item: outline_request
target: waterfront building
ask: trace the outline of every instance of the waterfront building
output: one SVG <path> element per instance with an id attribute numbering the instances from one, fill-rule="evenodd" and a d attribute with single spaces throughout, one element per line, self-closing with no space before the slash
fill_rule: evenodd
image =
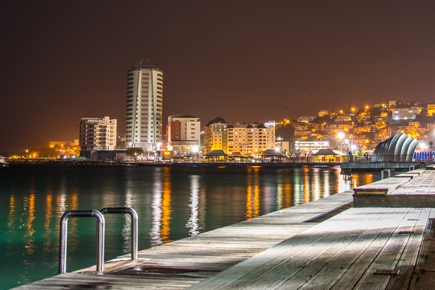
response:
<path id="1" fill-rule="evenodd" d="M 140 147 L 147 151 L 152 151 L 159 150 L 162 140 L 162 123 L 163 101 L 163 73 L 159 68 L 157 64 L 147 61 L 139 61 L 133 64 L 132 69 L 128 71 L 127 78 L 127 95 L 126 118 L 126 147 Z"/>
<path id="2" fill-rule="evenodd" d="M 200 123 L 199 118 L 193 116 L 187 115 L 173 115 L 168 117 L 168 123 L 166 127 L 166 137 L 167 149 L 175 153 L 186 154 L 191 153 L 198 152 L 200 145 Z"/>
<path id="3" fill-rule="evenodd" d="M 284 154 L 289 154 L 289 153 L 291 150 L 291 145 L 290 141 L 286 140 L 281 139 L 283 138 L 277 137 L 277 141 L 275 143 L 275 150 L 276 150 Z"/>
<path id="4" fill-rule="evenodd" d="M 239 152 L 242 154 L 247 155 L 256 154 L 264 151 L 268 149 L 275 149 L 275 129 L 274 122 L 269 121 L 264 124 L 260 123 L 244 124 L 237 123 L 233 125 L 227 125 L 227 152 Z"/>
<path id="5" fill-rule="evenodd" d="M 117 132 L 117 119 L 111 119 L 108 115 L 103 118 L 82 118 L 80 122 L 80 129 L 79 144 L 81 148 L 81 152 L 89 151 L 104 150 L 113 150 L 116 148 Z"/>
<path id="6" fill-rule="evenodd" d="M 222 118 L 218 117 L 213 120 L 209 121 L 204 128 L 204 145 L 203 149 L 205 154 L 215 150 L 222 150 L 227 151 L 227 126 L 226 121 Z"/>

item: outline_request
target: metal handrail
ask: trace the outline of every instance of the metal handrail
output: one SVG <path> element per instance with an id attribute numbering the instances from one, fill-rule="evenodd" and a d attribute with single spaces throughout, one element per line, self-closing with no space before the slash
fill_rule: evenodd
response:
<path id="1" fill-rule="evenodd" d="M 388 175 L 388 178 L 391 177 L 391 170 L 389 169 L 383 169 L 381 172 L 381 179 L 384 179 L 385 177 L 385 173 L 389 174 Z"/>
<path id="2" fill-rule="evenodd" d="M 111 207 L 107 208 L 104 208 L 99 211 L 103 214 L 107 214 L 124 213 L 130 214 L 131 218 L 131 260 L 137 260 L 138 258 L 138 216 L 135 210 L 129 207 Z"/>
<path id="3" fill-rule="evenodd" d="M 104 242 L 105 220 L 103 215 L 99 211 L 93 210 L 74 210 L 72 211 L 68 211 L 63 214 L 61 218 L 60 235 L 60 241 L 59 264 L 59 273 L 61 274 L 66 273 L 66 267 L 67 245 L 67 222 L 70 217 L 97 217 L 97 253 L 96 270 L 98 274 L 102 274 L 104 266 Z"/>

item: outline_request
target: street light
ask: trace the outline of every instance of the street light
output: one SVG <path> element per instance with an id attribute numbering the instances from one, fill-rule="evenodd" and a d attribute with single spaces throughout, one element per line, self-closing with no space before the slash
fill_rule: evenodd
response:
<path id="1" fill-rule="evenodd" d="M 345 133 L 343 132 L 338 132 L 337 134 L 338 144 L 340 145 L 339 149 L 342 150 L 343 150 L 343 144 L 341 140 L 345 138 Z"/>
<path id="2" fill-rule="evenodd" d="M 344 132 L 338 132 L 337 135 L 338 139 L 343 139 L 345 136 Z"/>

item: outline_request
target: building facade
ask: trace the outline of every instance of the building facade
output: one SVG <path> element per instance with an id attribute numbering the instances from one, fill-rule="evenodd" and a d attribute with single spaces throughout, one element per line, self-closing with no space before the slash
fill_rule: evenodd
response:
<path id="1" fill-rule="evenodd" d="M 237 123 L 233 125 L 227 125 L 224 119 L 220 118 L 216 118 L 207 124 L 204 129 L 204 154 L 208 153 L 214 150 L 223 150 L 225 153 L 230 154 L 234 152 L 238 152 L 244 155 L 254 155 L 262 152 L 268 149 L 275 149 L 275 122 L 243 124 Z"/>
<path id="2" fill-rule="evenodd" d="M 298 122 L 302 122 L 306 123 L 311 122 L 317 117 L 313 116 L 300 116 L 297 120 Z"/>
<path id="3" fill-rule="evenodd" d="M 140 61 L 133 64 L 132 69 L 128 71 L 127 78 L 127 98 L 126 121 L 126 147 L 141 147 L 146 151 L 153 151 L 160 148 L 162 140 L 162 124 L 163 102 L 163 72 L 159 69 L 157 64 L 146 61 Z"/>
<path id="4" fill-rule="evenodd" d="M 403 120 L 411 120 L 415 119 L 418 114 L 420 113 L 420 109 L 416 107 L 413 107 L 409 108 L 394 108 L 392 111 L 392 118 L 394 121 Z"/>
<path id="5" fill-rule="evenodd" d="M 80 122 L 80 132 L 79 143 L 82 152 L 85 151 L 108 150 L 115 150 L 116 146 L 117 134 L 117 119 L 111 119 L 107 115 L 103 118 L 82 118 Z"/>
<path id="6" fill-rule="evenodd" d="M 204 137 L 203 135 L 204 144 L 203 148 L 204 154 L 206 154 L 214 150 L 222 150 L 227 151 L 227 125 L 225 120 L 219 117 L 215 119 L 207 123 L 207 124 L 204 128 Z"/>
<path id="7" fill-rule="evenodd" d="M 200 145 L 200 130 L 201 128 L 199 118 L 193 116 L 187 115 L 173 115 L 168 117 L 168 123 L 166 129 L 166 137 L 167 149 L 176 153 L 185 154 L 193 152 L 198 152 Z"/>
<path id="8" fill-rule="evenodd" d="M 230 153 L 233 152 L 239 152 L 244 155 L 250 155 L 260 153 L 268 149 L 275 149 L 275 126 L 266 126 L 265 124 L 259 123 L 246 124 L 242 125 L 238 123 L 234 125 L 228 125 L 227 128 L 228 132 L 227 133 L 227 148 L 226 152 Z"/>
<path id="9" fill-rule="evenodd" d="M 329 141 L 325 140 L 297 140 L 295 141 L 295 145 L 294 147 L 296 151 L 302 151 L 311 152 L 309 151 L 315 152 L 321 149 L 326 149 L 330 147 L 330 145 Z"/>

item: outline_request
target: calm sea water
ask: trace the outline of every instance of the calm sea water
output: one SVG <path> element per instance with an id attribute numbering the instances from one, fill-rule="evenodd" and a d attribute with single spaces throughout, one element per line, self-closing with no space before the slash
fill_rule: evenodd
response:
<path id="1" fill-rule="evenodd" d="M 351 180 L 344 180 L 339 168 L 274 168 L 258 167 L 236 168 L 182 168 L 137 166 L 133 167 L 121 166 L 13 166 L 0 169 L 0 247 L 0 289 L 7 289 L 58 274 L 59 222 L 63 212 L 70 210 L 101 209 L 107 207 L 129 206 L 137 211 L 139 218 L 139 249 L 144 249 L 259 216 L 270 212 L 315 200 L 364 184 L 379 180 L 379 174 L 369 173 L 354 174 Z M 68 253 L 67 268 L 68 272 L 96 264 L 96 218 L 70 218 L 68 222 Z M 130 252 L 130 217 L 126 215 L 106 215 L 106 237 L 105 260 Z"/>

